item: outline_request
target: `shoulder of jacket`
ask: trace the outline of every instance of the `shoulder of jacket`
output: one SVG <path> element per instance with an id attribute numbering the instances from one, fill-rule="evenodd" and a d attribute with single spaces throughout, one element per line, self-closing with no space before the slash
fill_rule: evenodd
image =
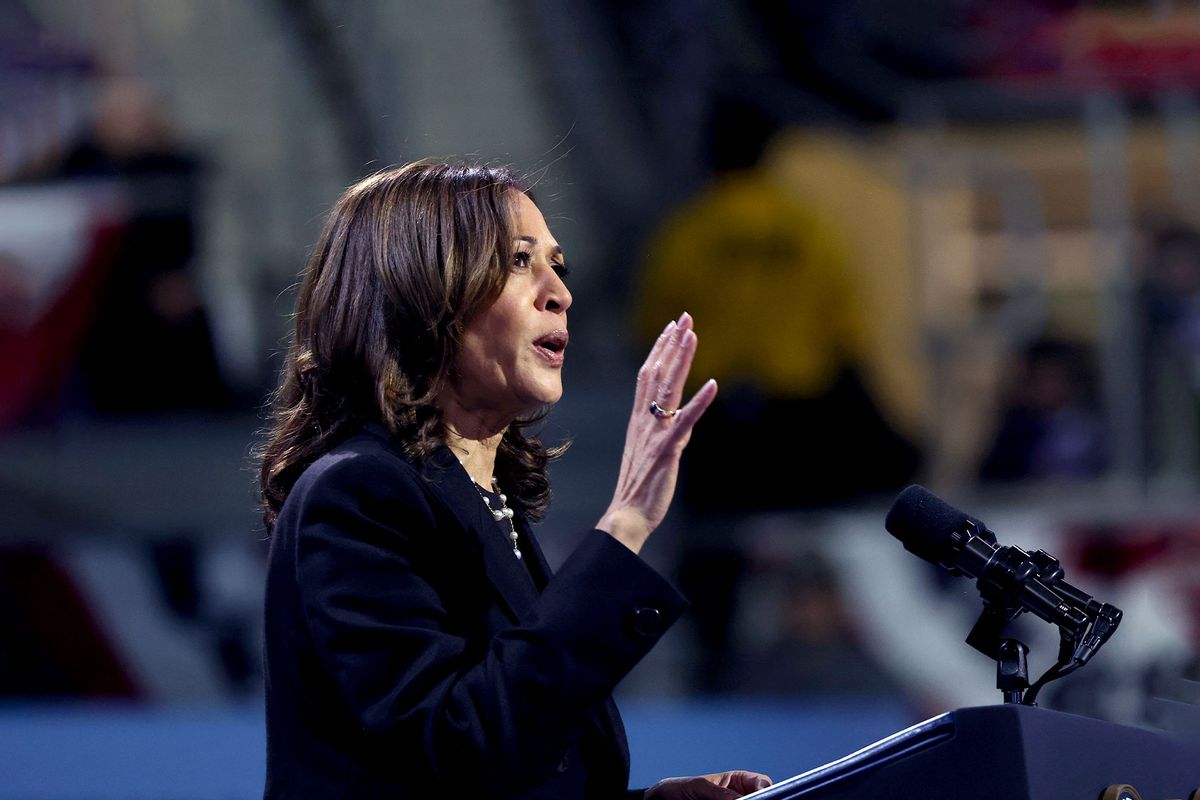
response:
<path id="1" fill-rule="evenodd" d="M 362 431 L 349 436 L 315 461 L 301 474 L 291 492 L 304 494 L 326 487 L 349 487 L 360 484 L 369 491 L 385 490 L 389 492 L 410 490 L 424 486 L 420 470 L 397 449 L 368 432 Z"/>

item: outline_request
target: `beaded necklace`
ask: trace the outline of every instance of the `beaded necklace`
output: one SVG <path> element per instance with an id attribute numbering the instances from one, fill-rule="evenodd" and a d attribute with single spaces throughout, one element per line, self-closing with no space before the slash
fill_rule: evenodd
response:
<path id="1" fill-rule="evenodd" d="M 497 495 L 501 505 L 501 509 L 493 509 L 490 498 L 472 477 L 472 484 L 497 523 L 507 519 L 509 528 L 509 535 L 515 557 L 519 560 L 523 557 L 518 544 L 518 535 L 513 521 L 514 511 L 506 505 L 506 495 L 501 492 L 493 475 L 492 480 L 493 493 Z"/>

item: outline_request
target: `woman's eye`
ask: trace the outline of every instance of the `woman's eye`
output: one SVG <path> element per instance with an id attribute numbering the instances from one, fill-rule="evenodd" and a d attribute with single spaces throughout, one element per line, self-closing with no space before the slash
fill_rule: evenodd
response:
<path id="1" fill-rule="evenodd" d="M 570 268 L 565 263 L 553 262 L 552 267 L 560 279 L 565 279 L 571 272 Z"/>
<path id="2" fill-rule="evenodd" d="M 515 267 L 522 267 L 520 268 L 528 267 L 530 263 L 531 253 L 519 251 L 514 254 L 513 265 Z"/>

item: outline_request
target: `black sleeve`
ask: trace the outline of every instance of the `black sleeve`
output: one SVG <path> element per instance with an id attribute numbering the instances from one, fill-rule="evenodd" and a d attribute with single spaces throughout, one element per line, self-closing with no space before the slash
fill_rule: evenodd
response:
<path id="1" fill-rule="evenodd" d="M 435 506 L 419 476 L 406 465 L 360 454 L 331 465 L 305 490 L 296 519 L 296 569 L 304 615 L 322 662 L 355 716 L 368 731 L 394 740 L 398 748 L 421 748 L 404 760 L 425 773 L 415 783 L 464 790 L 463 781 L 486 780 L 489 793 L 518 793 L 548 778 L 593 711 L 687 606 L 681 594 L 632 552 L 603 531 L 590 532 L 544 589 L 529 620 L 497 633 L 482 647 L 450 631 L 461 630 L 428 576 L 429 537 L 444 535 Z"/>

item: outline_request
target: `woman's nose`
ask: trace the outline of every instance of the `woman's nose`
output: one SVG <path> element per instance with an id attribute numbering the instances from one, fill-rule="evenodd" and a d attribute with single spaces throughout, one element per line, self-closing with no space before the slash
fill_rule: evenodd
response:
<path id="1" fill-rule="evenodd" d="M 573 299 L 571 293 L 557 273 L 550 271 L 552 277 L 544 294 L 543 309 L 560 313 L 564 312 L 571 306 Z"/>

